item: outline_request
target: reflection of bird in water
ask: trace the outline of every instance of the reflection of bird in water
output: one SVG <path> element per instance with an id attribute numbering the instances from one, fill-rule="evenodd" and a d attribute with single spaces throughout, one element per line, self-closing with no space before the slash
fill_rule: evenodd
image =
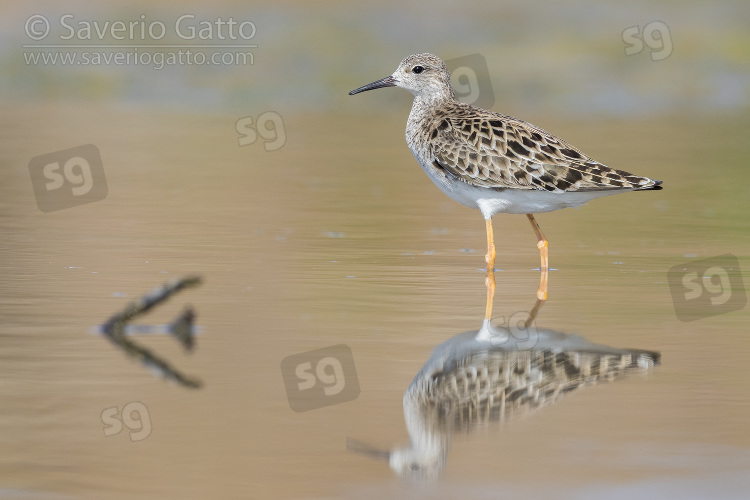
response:
<path id="1" fill-rule="evenodd" d="M 557 402 L 565 395 L 587 386 L 612 381 L 630 371 L 645 371 L 659 362 L 660 353 L 638 350 L 618 349 L 592 343 L 581 337 L 543 329 L 530 332 L 537 338 L 533 349 L 514 343 L 514 335 L 506 329 L 493 328 L 488 332 L 486 323 L 481 330 L 460 334 L 439 345 L 407 389 L 403 399 L 405 419 L 411 442 L 410 447 L 384 452 L 351 440 L 350 449 L 388 460 L 391 466 L 399 475 L 419 479 L 429 479 L 439 476 L 444 467 L 452 432 L 456 430 L 467 432 L 492 422 L 503 422 L 525 417 L 542 408 Z"/>

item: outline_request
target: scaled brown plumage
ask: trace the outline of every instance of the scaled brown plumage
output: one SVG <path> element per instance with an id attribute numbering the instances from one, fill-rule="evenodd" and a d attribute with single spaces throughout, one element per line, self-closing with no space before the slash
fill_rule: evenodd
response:
<path id="1" fill-rule="evenodd" d="M 454 101 L 449 109 L 443 109 L 445 116 L 437 117 L 428 129 L 423 127 L 424 141 L 429 142 L 431 152 L 436 160 L 435 166 L 468 183 L 481 187 L 546 190 L 553 192 L 619 189 L 660 189 L 661 182 L 610 168 L 592 159 L 570 144 L 527 122 L 508 116 Z"/>

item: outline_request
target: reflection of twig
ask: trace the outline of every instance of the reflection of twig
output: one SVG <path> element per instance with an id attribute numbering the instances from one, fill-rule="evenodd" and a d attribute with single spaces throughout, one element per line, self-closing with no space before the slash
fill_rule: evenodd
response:
<path id="1" fill-rule="evenodd" d="M 189 388 L 197 388 L 201 386 L 201 381 L 182 374 L 159 357 L 147 349 L 128 339 L 124 332 L 125 324 L 137 316 L 145 313 L 174 294 L 185 288 L 199 285 L 202 278 L 195 276 L 190 276 L 185 278 L 178 279 L 156 288 L 142 297 L 130 303 L 121 311 L 112 316 L 103 326 L 103 332 L 112 342 L 125 351 L 129 355 L 140 359 L 143 364 L 154 369 L 163 376 Z M 190 332 L 194 315 L 193 310 L 188 307 L 178 318 L 173 325 L 173 329 L 178 338 L 189 351 L 192 347 L 192 338 L 186 335 L 185 331 Z"/>

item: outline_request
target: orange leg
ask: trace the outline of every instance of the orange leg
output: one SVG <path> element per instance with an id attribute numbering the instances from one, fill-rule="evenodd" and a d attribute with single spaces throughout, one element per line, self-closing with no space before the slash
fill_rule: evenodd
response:
<path id="1" fill-rule="evenodd" d="M 487 266 L 485 283 L 487 288 L 487 297 L 485 315 L 485 319 L 489 320 L 491 318 L 494 296 L 496 285 L 494 273 L 494 263 L 496 255 L 493 232 L 492 223 L 491 219 L 486 219 L 487 242 L 488 248 L 486 258 L 486 262 Z"/>
<path id="2" fill-rule="evenodd" d="M 532 314 L 528 321 L 530 323 L 543 303 L 548 299 L 548 272 L 549 268 L 548 263 L 548 242 L 532 214 L 526 214 L 538 239 L 537 246 L 540 252 L 541 264 L 540 268 L 541 272 L 540 284 L 537 293 L 537 302 L 532 310 Z"/>
<path id="3" fill-rule="evenodd" d="M 487 242 L 488 248 L 486 257 L 487 269 L 488 275 L 490 272 L 494 272 L 494 265 L 496 254 L 494 243 L 494 238 L 493 234 L 492 221 L 491 219 L 486 219 Z"/>
<path id="4" fill-rule="evenodd" d="M 538 241 L 537 246 L 539 250 L 541 259 L 541 271 L 547 271 L 549 267 L 548 264 L 548 242 L 541 230 L 538 224 L 532 214 L 526 214 L 537 237 Z"/>

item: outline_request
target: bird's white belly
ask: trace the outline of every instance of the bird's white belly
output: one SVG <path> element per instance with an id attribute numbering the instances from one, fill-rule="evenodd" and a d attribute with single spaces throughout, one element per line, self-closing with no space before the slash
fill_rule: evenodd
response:
<path id="1" fill-rule="evenodd" d="M 533 214 L 580 206 L 593 199 L 625 191 L 621 190 L 577 191 L 559 193 L 533 189 L 522 189 L 504 188 L 496 189 L 473 186 L 463 181 L 450 178 L 444 173 L 435 169 L 432 165 L 425 165 L 416 153 L 415 157 L 424 171 L 438 187 L 444 193 L 455 201 L 471 208 L 479 209 L 486 220 L 498 213 L 521 214 Z"/>
<path id="2" fill-rule="evenodd" d="M 489 196 L 480 194 L 476 201 L 476 207 L 479 208 L 485 218 L 490 218 L 497 213 L 522 214 L 532 214 L 552 211 L 564 208 L 576 208 L 595 198 L 615 194 L 615 191 L 600 191 L 566 192 L 559 193 L 537 190 L 527 190 L 506 188 L 499 190 L 485 189 L 490 192 Z"/>

